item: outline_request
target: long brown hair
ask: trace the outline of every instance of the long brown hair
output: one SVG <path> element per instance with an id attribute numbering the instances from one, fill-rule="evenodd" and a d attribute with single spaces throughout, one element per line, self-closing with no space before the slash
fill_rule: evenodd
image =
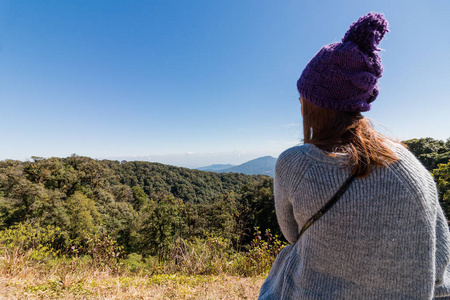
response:
<path id="1" fill-rule="evenodd" d="M 352 173 L 359 177 L 363 177 L 368 175 L 374 167 L 386 166 L 398 160 L 395 154 L 385 143 L 389 139 L 378 132 L 374 129 L 370 121 L 364 117 L 358 112 L 337 112 L 321 108 L 304 99 L 301 99 L 302 103 L 304 142 L 312 144 L 323 150 L 330 152 L 328 155 L 333 155 L 332 152 L 348 153 L 349 157 L 348 167 L 352 167 Z"/>

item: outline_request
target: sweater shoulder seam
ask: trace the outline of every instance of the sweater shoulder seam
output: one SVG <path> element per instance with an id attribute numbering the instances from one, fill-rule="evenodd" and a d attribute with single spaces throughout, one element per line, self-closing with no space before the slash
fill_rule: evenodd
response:
<path id="1" fill-rule="evenodd" d="M 411 201 L 420 211 L 424 211 L 424 207 L 420 203 L 419 199 L 423 198 L 423 196 L 416 192 L 417 191 L 411 189 L 404 179 L 399 176 L 399 172 L 392 167 L 392 165 L 387 165 L 386 167 L 397 179 L 400 182 L 404 189 L 406 193 L 410 195 L 414 200 L 415 201 Z M 427 224 L 427 217 L 426 219 L 423 213 L 419 214 L 421 221 L 425 224 Z M 425 227 L 432 233 L 434 233 L 433 228 L 431 228 Z"/>

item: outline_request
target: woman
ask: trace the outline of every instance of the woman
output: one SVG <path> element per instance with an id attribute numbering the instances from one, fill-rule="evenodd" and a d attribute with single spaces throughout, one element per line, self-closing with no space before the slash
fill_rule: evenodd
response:
<path id="1" fill-rule="evenodd" d="M 341 42 L 324 46 L 307 65 L 297 83 L 302 109 L 305 144 L 287 150 L 278 157 L 274 179 L 275 205 L 278 221 L 283 234 L 291 244 L 280 253 L 260 291 L 260 299 L 450 299 L 450 235 L 446 219 L 438 202 L 435 183 L 429 173 L 406 148 L 380 135 L 360 113 L 369 110 L 378 93 L 377 79 L 381 77 L 382 67 L 377 47 L 387 30 L 387 22 L 381 14 L 368 13 L 352 25 Z M 339 190 L 342 195 L 332 207 L 306 230 L 302 228 Z M 340 189 L 345 181 L 349 184 L 346 191 Z"/>

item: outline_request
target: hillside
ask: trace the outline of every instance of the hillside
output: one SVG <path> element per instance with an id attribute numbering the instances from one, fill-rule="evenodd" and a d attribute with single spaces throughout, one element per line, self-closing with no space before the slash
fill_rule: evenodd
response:
<path id="1" fill-rule="evenodd" d="M 197 168 L 197 170 L 205 171 L 218 172 L 222 171 L 223 170 L 231 168 L 237 165 L 227 164 L 214 164 L 209 166 Z"/>
<path id="2" fill-rule="evenodd" d="M 84 250 L 91 239 L 89 235 L 101 232 L 111 233 L 113 241 L 129 253 L 157 256 L 160 261 L 167 258 L 172 251 L 173 241 L 179 238 L 190 240 L 201 239 L 214 235 L 225 239 L 238 250 L 251 242 L 255 226 L 263 232 L 269 228 L 273 234 L 280 234 L 275 215 L 274 207 L 272 179 L 267 176 L 208 172 L 148 162 L 98 160 L 75 155 L 67 158 L 49 158 L 33 157 L 33 161 L 24 162 L 12 160 L 0 161 L 0 230 L 22 223 L 35 224 L 39 227 L 56 226 L 61 233 L 57 248 L 67 249 L 66 245 L 76 240 Z"/>
<path id="3" fill-rule="evenodd" d="M 258 175 L 256 174 L 267 175 L 273 177 L 275 168 L 276 158 L 269 156 L 264 156 L 266 157 L 261 157 L 247 162 L 237 166 L 220 171 L 222 172 L 229 173 L 233 172 L 234 173 L 241 173 L 249 175 Z"/>
<path id="4" fill-rule="evenodd" d="M 131 187 L 136 186 L 142 187 L 146 194 L 151 197 L 158 193 L 169 193 L 185 202 L 200 203 L 208 203 L 221 194 L 238 191 L 244 185 L 258 180 L 259 176 L 247 176 L 243 174 L 231 174 L 217 173 L 195 170 L 156 163 L 140 161 L 133 161 L 121 163 L 114 161 L 104 160 L 100 163 L 107 165 L 118 177 L 120 183 Z"/>
<path id="5" fill-rule="evenodd" d="M 239 173 L 249 175 L 265 175 L 273 177 L 274 175 L 274 171 L 276 160 L 276 158 L 269 156 L 265 156 L 249 161 L 237 166 L 229 165 L 226 167 L 227 165 L 220 164 L 199 168 L 196 170 L 202 170 L 223 173 Z"/>

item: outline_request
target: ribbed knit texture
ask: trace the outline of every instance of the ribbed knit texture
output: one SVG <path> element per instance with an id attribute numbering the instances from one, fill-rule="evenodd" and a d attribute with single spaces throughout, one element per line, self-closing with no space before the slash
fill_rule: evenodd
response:
<path id="1" fill-rule="evenodd" d="M 388 24 L 383 15 L 375 13 L 368 13 L 350 26 L 341 43 L 333 43 L 325 46 L 312 58 L 303 71 L 297 83 L 297 87 L 300 94 L 304 99 L 319 107 L 335 111 L 360 112 L 371 110 L 371 103 L 377 98 L 379 91 L 377 82 L 381 75 L 383 70 L 377 47 L 388 30 Z"/>
<path id="2" fill-rule="evenodd" d="M 291 244 L 280 253 L 261 289 L 259 299 L 432 299 L 439 296 L 443 299 L 450 299 L 450 235 L 447 221 L 439 204 L 435 183 L 429 173 L 411 153 L 401 145 L 390 143 L 399 160 L 390 166 L 376 169 L 366 178 L 357 178 L 336 204 L 319 220 L 310 227 L 297 242 L 296 238 L 302 225 L 329 200 L 350 174 L 350 170 L 343 168 L 346 162 L 346 155 L 329 156 L 311 144 L 290 148 L 279 156 L 276 166 L 274 184 L 276 214 L 283 234 Z"/>

